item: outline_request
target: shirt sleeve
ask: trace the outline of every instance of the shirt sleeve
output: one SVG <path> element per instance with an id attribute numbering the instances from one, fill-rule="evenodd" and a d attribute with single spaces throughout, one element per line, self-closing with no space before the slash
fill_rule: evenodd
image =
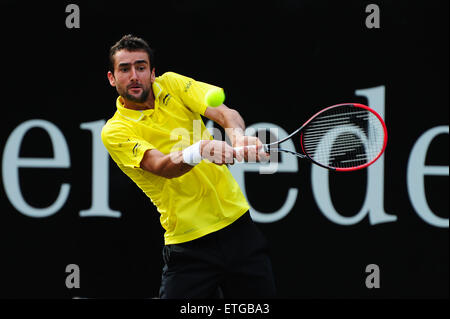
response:
<path id="1" fill-rule="evenodd" d="M 174 92 L 191 111 L 204 115 L 206 110 L 207 106 L 205 102 L 205 97 L 206 93 L 210 90 L 218 87 L 210 84 L 194 80 L 194 79 L 172 72 L 166 72 L 162 77 L 165 85 L 170 88 L 170 90 Z"/>
<path id="2" fill-rule="evenodd" d="M 140 164 L 144 155 L 147 150 L 156 148 L 151 143 L 137 136 L 130 130 L 127 127 L 119 125 L 108 125 L 108 124 L 103 127 L 101 135 L 102 141 L 113 160 L 119 165 L 122 165 L 131 168 L 140 168 Z"/>

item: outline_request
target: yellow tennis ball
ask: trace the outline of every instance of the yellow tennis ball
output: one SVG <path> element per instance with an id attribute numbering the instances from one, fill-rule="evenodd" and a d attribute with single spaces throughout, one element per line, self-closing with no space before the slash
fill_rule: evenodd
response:
<path id="1" fill-rule="evenodd" d="M 206 93 L 205 98 L 205 104 L 208 106 L 215 107 L 219 106 L 224 103 L 225 97 L 224 90 L 221 88 L 212 88 Z"/>

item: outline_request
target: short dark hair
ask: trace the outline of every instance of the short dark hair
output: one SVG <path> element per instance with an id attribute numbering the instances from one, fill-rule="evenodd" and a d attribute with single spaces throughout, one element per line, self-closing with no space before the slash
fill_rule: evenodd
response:
<path id="1" fill-rule="evenodd" d="M 123 35 L 123 37 L 111 47 L 109 53 L 110 71 L 114 73 L 114 56 L 118 51 L 122 50 L 126 50 L 131 52 L 136 51 L 143 51 L 147 52 L 149 58 L 150 66 L 152 69 L 155 67 L 155 63 L 154 50 L 150 47 L 146 41 L 141 38 L 131 35 L 133 34 Z"/>

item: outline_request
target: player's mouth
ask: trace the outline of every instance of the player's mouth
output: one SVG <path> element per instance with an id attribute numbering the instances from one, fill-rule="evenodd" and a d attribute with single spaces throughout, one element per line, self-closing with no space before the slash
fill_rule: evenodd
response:
<path id="1" fill-rule="evenodd" d="M 129 91 L 131 91 L 133 93 L 140 93 L 138 92 L 142 91 L 142 87 L 140 85 L 136 84 L 133 84 L 128 86 Z"/>

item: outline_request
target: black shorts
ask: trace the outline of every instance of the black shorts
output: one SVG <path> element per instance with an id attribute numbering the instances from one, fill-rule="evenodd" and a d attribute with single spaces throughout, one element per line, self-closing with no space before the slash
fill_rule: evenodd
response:
<path id="1" fill-rule="evenodd" d="M 267 253 L 267 242 L 252 220 L 248 211 L 232 224 L 218 231 L 188 242 L 164 246 L 163 253 L 164 264 L 160 292 L 160 298 L 174 298 L 178 299 L 197 298 L 275 298 L 275 287 L 271 263 Z"/>

